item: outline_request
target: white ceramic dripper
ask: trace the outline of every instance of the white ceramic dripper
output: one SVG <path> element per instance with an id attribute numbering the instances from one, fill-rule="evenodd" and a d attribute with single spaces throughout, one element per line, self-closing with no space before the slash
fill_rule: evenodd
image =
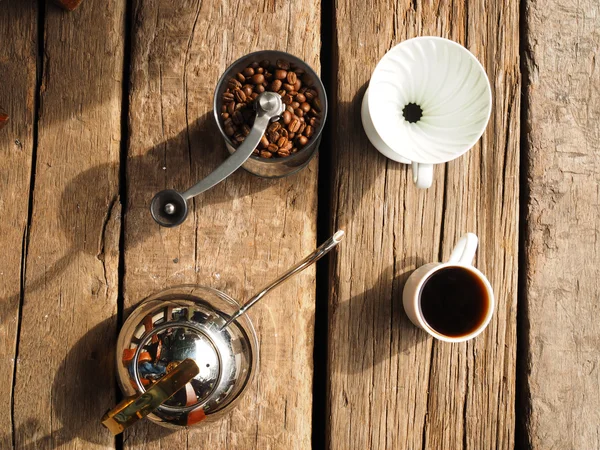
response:
<path id="1" fill-rule="evenodd" d="M 395 161 L 412 165 L 415 185 L 420 188 L 431 187 L 433 176 L 433 164 L 443 163 L 459 157 L 470 149 L 482 135 L 490 117 L 492 104 L 491 89 L 485 70 L 472 53 L 454 41 L 442 38 L 429 36 L 410 39 L 392 48 L 377 65 L 363 99 L 361 113 L 363 126 L 370 141 L 383 155 Z M 410 104 L 418 105 L 422 112 L 421 117 L 413 123 L 408 121 L 405 115 L 405 107 Z"/>

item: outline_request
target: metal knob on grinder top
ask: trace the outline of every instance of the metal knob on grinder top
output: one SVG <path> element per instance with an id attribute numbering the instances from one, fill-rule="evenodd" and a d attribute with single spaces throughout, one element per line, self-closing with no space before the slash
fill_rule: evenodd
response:
<path id="1" fill-rule="evenodd" d="M 211 188 L 226 178 L 238 169 L 251 155 L 258 145 L 270 122 L 278 119 L 285 109 L 281 96 L 274 92 L 262 92 L 254 102 L 256 113 L 254 124 L 249 134 L 233 154 L 218 167 L 206 177 L 182 193 L 172 189 L 163 190 L 157 193 L 151 201 L 150 209 L 153 219 L 160 225 L 166 227 L 173 227 L 179 225 L 186 219 L 188 212 L 187 200 L 188 200 Z"/>

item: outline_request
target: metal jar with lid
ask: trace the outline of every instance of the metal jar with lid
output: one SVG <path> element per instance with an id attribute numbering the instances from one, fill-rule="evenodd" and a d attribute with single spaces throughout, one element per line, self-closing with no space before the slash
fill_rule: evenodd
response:
<path id="1" fill-rule="evenodd" d="M 233 408 L 242 393 L 251 381 L 257 368 L 258 348 L 256 333 L 248 317 L 244 316 L 224 327 L 227 320 L 240 306 L 235 300 L 220 291 L 202 286 L 185 285 L 163 291 L 148 298 L 128 317 L 119 335 L 117 343 L 117 376 L 120 387 L 127 398 L 104 416 L 103 422 L 115 435 L 144 416 L 161 425 L 174 428 L 191 425 L 219 418 Z"/>

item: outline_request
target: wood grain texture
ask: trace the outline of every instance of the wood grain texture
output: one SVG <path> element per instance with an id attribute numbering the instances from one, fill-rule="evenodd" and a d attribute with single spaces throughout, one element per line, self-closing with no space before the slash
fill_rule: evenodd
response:
<path id="1" fill-rule="evenodd" d="M 336 17 L 334 119 L 333 227 L 345 229 L 348 237 L 334 261 L 330 300 L 328 423 L 330 449 L 366 448 L 449 449 L 513 449 L 516 340 L 515 330 L 518 234 L 519 127 L 520 87 L 517 3 L 472 1 L 432 2 L 380 2 L 373 4 L 352 0 L 337 0 L 335 8 Z M 494 102 L 492 117 L 482 140 L 466 155 L 450 163 L 436 167 L 433 187 L 423 192 L 414 187 L 408 167 L 386 160 L 368 142 L 360 123 L 360 105 L 365 87 L 377 62 L 395 43 L 419 35 L 436 35 L 453 39 L 467 46 L 483 64 L 491 80 Z M 434 342 L 409 322 L 402 308 L 402 290 L 409 273 L 424 262 L 446 260 L 459 237 L 469 230 L 477 233 L 481 242 L 475 264 L 488 276 L 498 299 L 495 315 L 487 331 L 471 343 L 455 345 Z"/>
<path id="2" fill-rule="evenodd" d="M 37 5 L 35 1 L 12 0 L 2 4 L 2 20 L 0 20 L 0 78 L 2 82 L 0 89 L 0 103 L 5 109 L 0 111 L 0 152 L 2 159 L 0 166 L 0 233 L 2 245 L 2 256 L 0 260 L 0 381 L 0 448 L 7 449 L 12 446 L 12 413 L 11 409 L 20 302 L 21 275 L 24 264 L 24 254 L 27 231 L 29 193 L 34 136 L 33 127 L 35 116 Z M 7 118 L 10 113 L 11 119 L 7 121 L 2 119 L 4 114 Z"/>
<path id="3" fill-rule="evenodd" d="M 114 448 L 114 438 L 99 422 L 100 416 L 115 403 L 114 352 L 116 325 L 120 223 L 119 178 L 120 122 L 123 63 L 124 0 L 91 3 L 76 14 L 64 14 L 58 9 L 48 7 L 44 21 L 43 71 L 40 95 L 39 132 L 30 239 L 27 255 L 27 265 L 14 402 L 16 449 Z"/>
<path id="4" fill-rule="evenodd" d="M 598 172 L 600 165 L 600 96 L 598 89 L 600 78 L 597 68 L 597 56 L 600 43 L 600 9 L 597 1 L 584 0 L 576 3 L 527 1 L 526 19 L 527 23 L 525 62 L 528 74 L 527 104 L 527 183 L 530 189 L 527 201 L 525 267 L 526 316 L 524 320 L 523 347 L 527 349 L 525 368 L 525 400 L 528 414 L 525 418 L 526 444 L 535 449 L 600 448 L 600 325 L 598 320 L 600 280 L 599 201 Z"/>
<path id="5" fill-rule="evenodd" d="M 320 1 L 201 1 L 137 0 L 133 9 L 131 102 L 130 107 L 130 141 L 127 165 L 128 197 L 125 224 L 125 297 L 126 313 L 150 293 L 181 283 L 196 283 L 221 289 L 239 300 L 245 299 L 315 247 L 317 160 L 298 174 L 279 180 L 260 179 L 240 170 L 223 182 L 195 199 L 186 222 L 174 229 L 161 228 L 153 222 L 148 209 L 152 195 L 164 188 L 185 189 L 217 167 L 227 155 L 212 114 L 213 91 L 220 76 L 231 62 L 249 52 L 261 49 L 282 49 L 303 58 L 315 69 L 319 69 L 320 33 Z M 206 427 L 172 433 L 147 424 L 140 424 L 126 433 L 124 448 L 304 449 L 310 447 L 311 435 L 313 325 L 315 300 L 314 270 L 309 270 L 291 280 L 254 308 L 250 314 L 258 333 L 261 349 L 259 375 L 238 407 L 227 417 Z"/>

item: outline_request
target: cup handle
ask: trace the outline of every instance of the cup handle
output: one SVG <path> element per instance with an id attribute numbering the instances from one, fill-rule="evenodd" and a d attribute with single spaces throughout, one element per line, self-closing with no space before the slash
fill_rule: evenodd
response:
<path id="1" fill-rule="evenodd" d="M 433 175 L 433 164 L 426 164 L 422 163 L 412 162 L 413 180 L 417 188 L 424 189 L 428 188 L 432 185 Z"/>
<path id="2" fill-rule="evenodd" d="M 478 237 L 473 233 L 468 233 L 461 237 L 461 238 L 456 245 L 452 253 L 448 262 L 450 263 L 457 264 L 472 265 L 473 260 L 478 246 Z"/>

